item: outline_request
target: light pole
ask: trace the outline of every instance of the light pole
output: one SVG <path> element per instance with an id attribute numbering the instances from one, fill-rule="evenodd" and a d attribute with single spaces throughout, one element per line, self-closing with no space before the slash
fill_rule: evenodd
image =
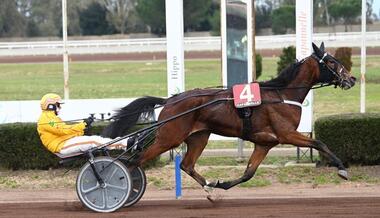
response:
<path id="1" fill-rule="evenodd" d="M 67 41 L 67 2 L 66 0 L 62 0 L 62 24 L 63 44 L 63 63 L 64 83 L 64 99 L 67 100 L 69 99 L 69 77 L 68 60 Z"/>
<path id="2" fill-rule="evenodd" d="M 365 81 L 366 61 L 366 34 L 366 0 L 362 0 L 362 12 L 361 35 L 362 39 L 361 44 L 361 75 L 360 98 L 360 113 L 365 113 L 365 100 L 366 96 L 365 89 Z"/>

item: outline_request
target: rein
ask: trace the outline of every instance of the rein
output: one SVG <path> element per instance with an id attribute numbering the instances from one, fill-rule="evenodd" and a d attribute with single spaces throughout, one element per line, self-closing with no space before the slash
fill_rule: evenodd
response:
<path id="1" fill-rule="evenodd" d="M 179 99 L 170 103 L 165 103 L 165 105 L 167 105 L 174 104 L 187 99 L 189 98 L 196 97 L 213 96 L 214 96 L 221 92 L 226 90 L 227 89 L 222 89 L 220 90 L 215 90 L 215 92 L 213 93 L 198 94 L 186 96 L 185 98 Z M 161 105 L 154 108 L 155 109 L 161 107 L 163 107 L 163 105 Z M 169 98 L 168 99 L 178 96 L 179 95 L 175 95 Z"/>
<path id="2" fill-rule="evenodd" d="M 260 89 L 271 90 L 275 90 L 292 89 L 306 89 L 310 87 L 304 86 L 297 86 L 295 87 L 260 87 Z M 309 89 L 317 89 L 333 85 L 335 84 L 329 83 L 322 83 L 324 84 L 320 84 L 312 87 Z"/>
<path id="3" fill-rule="evenodd" d="M 227 88 L 225 87 L 218 86 L 216 87 L 207 87 L 210 88 L 221 88 L 221 90 L 216 90 L 216 91 L 212 93 L 198 94 L 186 96 L 185 98 L 176 100 L 172 102 L 163 104 L 164 105 L 159 105 L 152 108 L 152 110 L 153 110 L 164 107 L 165 106 L 175 104 L 184 100 L 195 97 L 214 96 L 223 91 L 227 90 Z M 269 90 L 275 90 L 294 89 L 305 89 L 310 87 L 302 86 L 298 86 L 296 87 L 260 87 L 260 89 Z M 309 89 L 317 89 L 333 85 L 334 84 L 320 84 Z M 117 117 L 120 118 L 140 113 L 142 112 L 133 112 L 135 113 L 123 114 L 124 115 Z M 265 101 L 265 103 L 286 103 L 283 101 Z M 112 117 L 111 118 L 105 119 L 103 120 L 107 121 L 110 121 L 115 118 Z M 144 110 L 143 113 L 146 112 L 151 111 L 149 110 Z M 175 95 L 170 98 L 177 96 L 179 95 Z M 291 105 L 292 103 L 287 102 Z M 151 122 L 154 123 L 156 122 Z"/>
<path id="4" fill-rule="evenodd" d="M 128 116 L 137 114 L 151 111 L 152 110 L 153 110 L 164 107 L 165 106 L 175 104 L 184 100 L 195 97 L 213 96 L 214 96 L 221 92 L 227 90 L 225 89 L 220 89 L 222 90 L 217 90 L 212 93 L 196 94 L 187 96 L 181 99 L 179 99 L 169 103 L 165 103 L 162 105 L 158 105 L 149 110 L 145 110 L 134 112 L 135 113 L 123 114 L 122 116 L 118 116 L 118 119 Z M 103 120 L 110 121 L 115 118 L 112 117 L 111 118 L 105 119 Z M 174 97 L 178 96 L 179 94 L 175 95 L 170 97 L 171 98 L 165 99 L 167 100 Z M 212 88 L 211 86 L 210 88 Z"/>
<path id="5" fill-rule="evenodd" d="M 157 128 L 158 128 L 168 122 L 178 118 L 179 117 L 183 116 L 195 111 L 213 104 L 229 101 L 233 100 L 233 98 L 218 98 L 220 99 L 215 99 L 203 104 L 183 112 L 163 120 L 157 122 L 152 125 L 138 130 L 134 132 L 128 134 L 124 136 L 113 139 L 113 140 L 103 144 L 102 146 L 94 148 L 96 149 L 94 150 L 100 149 L 115 143 L 132 136 L 137 134 L 142 133 L 145 131 L 150 130 Z"/>
<path id="6" fill-rule="evenodd" d="M 59 123 L 74 122 L 82 121 L 87 118 L 83 118 L 81 119 L 67 120 L 67 121 L 53 122 L 55 123 Z M 46 122 L 48 123 L 41 123 L 37 125 L 44 125 L 51 124 L 51 122 Z M 95 117 L 94 119 L 96 119 Z"/>

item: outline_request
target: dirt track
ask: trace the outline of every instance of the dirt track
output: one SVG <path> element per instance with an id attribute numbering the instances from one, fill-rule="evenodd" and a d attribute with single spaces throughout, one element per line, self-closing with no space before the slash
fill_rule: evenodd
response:
<path id="1" fill-rule="evenodd" d="M 341 198 L 318 198 L 270 199 L 237 199 L 221 200 L 216 203 L 212 203 L 206 200 L 166 200 L 142 201 L 130 208 L 124 208 L 114 213 L 108 214 L 101 214 L 92 212 L 82 207 L 79 202 L 51 203 L 3 204 L 0 205 L 0 217 L 82 217 L 132 217 L 136 218 L 145 217 L 165 218 L 172 217 L 380 217 L 380 197 L 362 197 L 358 198 L 350 197 L 343 197 Z"/>

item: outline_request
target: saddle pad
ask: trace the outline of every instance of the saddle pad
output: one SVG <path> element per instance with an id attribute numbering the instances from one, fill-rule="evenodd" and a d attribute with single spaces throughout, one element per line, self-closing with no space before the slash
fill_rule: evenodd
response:
<path id="1" fill-rule="evenodd" d="M 243 108 L 248 107 L 257 106 L 261 104 L 261 101 L 260 88 L 258 83 L 250 83 L 248 84 L 238 84 L 233 86 L 233 92 L 234 104 L 236 108 Z"/>

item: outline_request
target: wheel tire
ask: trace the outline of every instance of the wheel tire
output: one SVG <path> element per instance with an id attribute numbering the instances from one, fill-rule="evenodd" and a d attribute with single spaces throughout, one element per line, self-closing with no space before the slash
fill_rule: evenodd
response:
<path id="1" fill-rule="evenodd" d="M 133 205 L 139 201 L 142 197 L 145 192 L 147 183 L 146 182 L 146 177 L 145 173 L 143 169 L 139 167 L 134 167 L 130 172 L 132 183 L 132 187 L 130 193 L 130 195 L 125 205 L 123 206 L 128 207 L 129 207 Z"/>
<path id="2" fill-rule="evenodd" d="M 110 157 L 96 157 L 94 160 L 94 164 L 100 176 L 103 180 L 105 184 L 105 187 L 101 187 L 95 176 L 89 161 L 81 168 L 77 177 L 76 186 L 77 195 L 82 203 L 91 210 L 98 212 L 113 212 L 125 205 L 130 195 L 132 186 L 132 182 L 130 174 L 128 170 L 123 163 Z"/>

